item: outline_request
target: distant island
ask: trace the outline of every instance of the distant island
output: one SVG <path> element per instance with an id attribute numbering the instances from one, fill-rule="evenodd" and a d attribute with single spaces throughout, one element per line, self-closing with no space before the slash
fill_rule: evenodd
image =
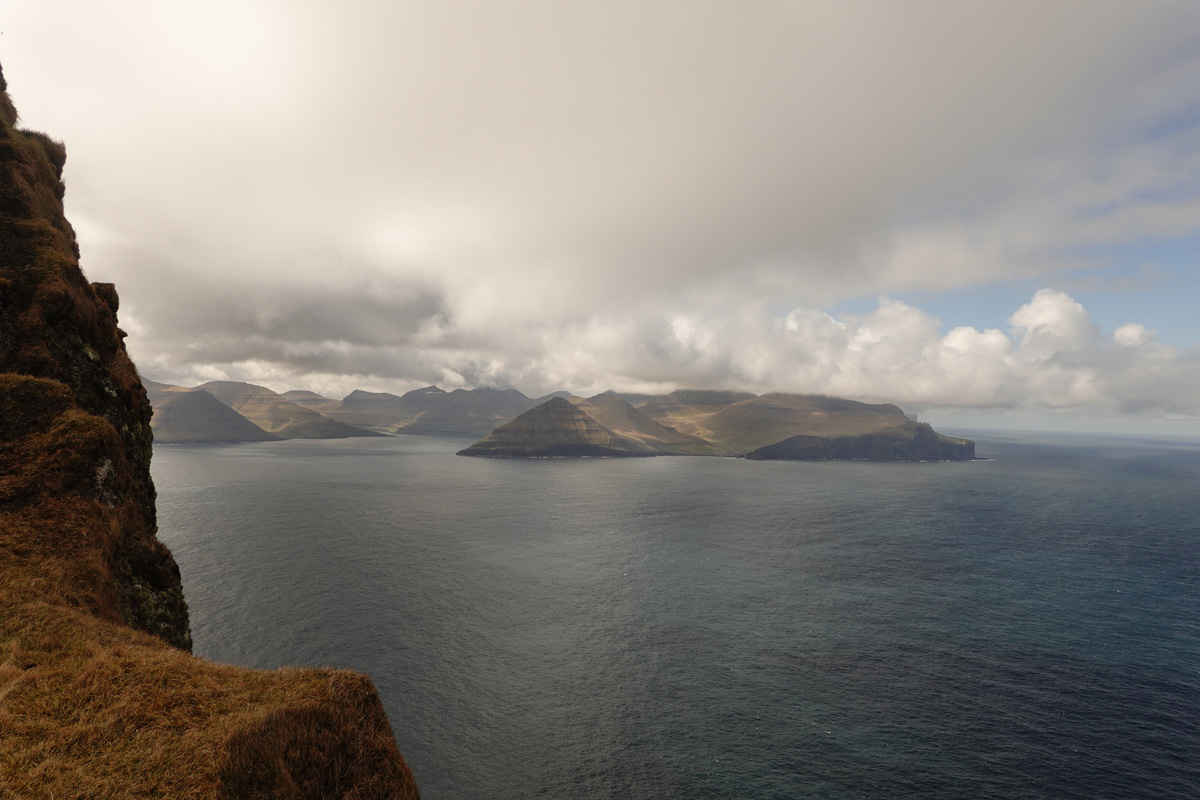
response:
<path id="1" fill-rule="evenodd" d="M 203 443 L 273 441 L 292 438 L 319 439 L 377 436 L 382 434 L 326 417 L 264 387 L 242 382 L 214 381 L 190 389 L 142 379 L 154 413 L 151 423 L 155 441 L 162 443 Z"/>
<path id="2" fill-rule="evenodd" d="M 486 388 L 445 390 L 430 385 L 401 395 L 355 390 L 340 401 L 304 389 L 278 393 L 250 382 L 214 381 L 190 388 L 141 379 L 154 412 L 151 427 L 156 442 L 168 444 L 201 444 L 268 441 L 287 439 L 326 439 L 406 434 L 478 438 L 552 397 L 530 398 L 516 390 Z M 553 396 L 570 396 L 566 391 Z"/>
<path id="3" fill-rule="evenodd" d="M 827 396 L 772 393 L 761 395 L 735 391 L 681 390 L 662 396 L 604 393 L 586 399 L 563 392 L 532 399 L 514 389 L 477 388 L 446 391 L 431 385 L 401 395 L 355 390 L 340 401 L 303 389 L 279 393 L 250 383 L 218 381 L 187 388 L 143 379 L 154 413 L 151 425 L 156 442 L 181 444 L 272 441 L 293 438 L 340 438 L 397 434 L 482 437 L 459 455 L 498 457 L 608 457 L 694 455 L 793 460 L 854 459 L 880 461 L 972 460 L 975 442 L 938 434 L 930 425 L 909 418 L 893 404 L 870 404 Z"/>
<path id="4" fill-rule="evenodd" d="M 777 459 L 796 460 L 856 459 L 878 461 L 961 461 L 975 458 L 975 442 L 937 434 L 929 424 L 913 421 L 892 404 L 870 404 L 826 396 L 773 393 L 759 396 L 736 392 L 684 390 L 660 397 L 630 396 L 634 403 L 616 393 L 604 393 L 587 399 L 554 397 L 524 413 L 462 451 L 459 455 L 501 457 L 624 457 L 670 455 L 716 455 L 761 460 Z"/>

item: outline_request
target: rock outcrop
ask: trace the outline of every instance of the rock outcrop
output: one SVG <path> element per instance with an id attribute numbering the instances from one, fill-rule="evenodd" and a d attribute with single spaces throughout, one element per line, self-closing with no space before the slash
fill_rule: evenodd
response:
<path id="1" fill-rule="evenodd" d="M 366 677 L 339 670 L 256 671 L 214 664 L 190 656 L 190 632 L 178 569 L 169 551 L 156 539 L 155 492 L 149 469 L 152 448 L 151 407 L 117 328 L 118 297 L 111 284 L 88 284 L 79 267 L 76 240 L 62 210 L 64 146 L 41 133 L 22 131 L 0 76 L 0 795 L 25 798 L 98 797 L 244 798 L 291 797 L 417 798 L 417 786 L 399 753 L 376 692 Z"/>
<path id="2" fill-rule="evenodd" d="M 105 617 L 151 632 L 178 646 L 191 647 L 187 616 L 176 565 L 169 553 L 155 538 L 155 494 L 149 471 L 151 453 L 150 408 L 116 325 L 117 294 L 110 284 L 89 284 L 80 270 L 74 232 L 62 213 L 64 146 L 41 133 L 17 130 L 11 101 L 6 101 L 0 132 L 0 400 L 4 446 L 0 458 L 0 509 L 4 509 L 7 538 L 20 540 L 24 529 L 39 546 L 12 546 L 33 559 L 36 552 L 62 566 L 72 550 L 84 557 L 95 574 L 112 576 L 103 586 L 74 587 L 79 604 Z M 20 570 L 25 562 L 9 549 L 6 565 Z M 55 541 L 52 531 L 61 530 L 70 541 Z M 0 580 L 0 588 L 26 584 Z"/>

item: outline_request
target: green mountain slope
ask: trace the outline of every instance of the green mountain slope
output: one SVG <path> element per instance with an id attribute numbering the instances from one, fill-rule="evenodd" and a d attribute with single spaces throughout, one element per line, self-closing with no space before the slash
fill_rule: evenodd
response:
<path id="1" fill-rule="evenodd" d="M 326 397 L 315 392 L 304 390 L 290 390 L 282 393 L 283 397 L 303 407 L 316 411 L 325 416 L 329 416 L 328 412 L 336 408 L 339 404 L 338 400 Z"/>
<path id="2" fill-rule="evenodd" d="M 825 396 L 772 393 L 733 403 L 696 422 L 697 435 L 720 445 L 730 453 L 741 454 L 799 435 L 827 437 L 872 433 L 903 425 L 907 420 L 900 408 L 890 404 L 876 405 Z"/>
<path id="3" fill-rule="evenodd" d="M 472 390 L 458 389 L 440 394 L 430 393 L 426 395 L 426 404 L 417 417 L 394 429 L 396 433 L 465 436 L 481 436 L 537 406 L 538 402 L 513 389 L 501 390 L 489 388 L 479 388 Z"/>
<path id="4" fill-rule="evenodd" d="M 688 391 L 648 399 L 637 409 L 616 394 L 606 393 L 588 399 L 572 398 L 569 404 L 579 413 L 567 414 L 564 405 L 545 403 L 462 452 L 469 455 L 581 455 L 604 454 L 695 455 L 729 455 L 760 459 L 960 460 L 974 458 L 974 442 L 938 435 L 929 425 L 908 420 L 895 404 L 870 404 L 826 396 L 773 393 L 760 396 L 731 392 Z"/>
<path id="5" fill-rule="evenodd" d="M 486 388 L 458 389 L 448 392 L 436 386 L 427 386 L 399 396 L 391 393 L 354 390 L 340 401 L 333 401 L 311 392 L 296 391 L 284 393 L 284 397 L 334 420 L 374 431 L 407 434 L 480 437 L 549 398 L 531 399 L 518 391 Z"/>
<path id="6" fill-rule="evenodd" d="M 570 402 L 560 397 L 555 397 L 520 415 L 514 420 L 495 429 L 488 436 L 458 453 L 462 455 L 506 457 L 613 456 L 653 455 L 653 451 L 642 444 L 616 435 L 602 426 Z"/>
<path id="7" fill-rule="evenodd" d="M 264 387 L 242 382 L 224 381 L 213 381 L 197 387 L 208 392 L 225 404 L 262 429 L 286 438 L 323 439 L 382 435 L 377 433 L 324 417 L 317 412 L 298 405 L 279 394 Z"/>
<path id="8" fill-rule="evenodd" d="M 909 421 L 899 426 L 873 433 L 824 437 L 799 435 L 745 454 L 746 459 L 762 460 L 775 459 L 798 460 L 851 459 L 880 461 L 903 460 L 925 461 L 942 460 L 970 460 L 975 458 L 975 445 L 973 441 L 938 435 L 929 424 Z"/>
<path id="9" fill-rule="evenodd" d="M 332 418 L 346 423 L 380 431 L 392 431 L 417 418 L 423 408 L 422 400 L 427 389 L 421 389 L 399 396 L 389 393 L 354 390 L 325 413 Z M 445 393 L 435 387 L 427 387 L 441 394 Z"/>
<path id="10" fill-rule="evenodd" d="M 152 406 L 156 408 L 162 403 L 179 393 L 187 392 L 193 390 L 180 386 L 160 383 L 142 377 L 141 382 L 146 391 L 149 400 Z"/>
<path id="11" fill-rule="evenodd" d="M 575 397 L 569 401 L 603 427 L 620 437 L 640 443 L 650 451 L 660 454 L 681 454 L 712 455 L 720 452 L 720 448 L 703 439 L 679 432 L 646 416 L 616 394 L 605 393 L 586 399 Z"/>
<path id="12" fill-rule="evenodd" d="M 653 397 L 636 407 L 641 413 L 662 424 L 685 434 L 709 440 L 708 431 L 705 425 L 706 420 L 731 404 L 755 398 L 753 394 L 741 392 L 694 390 L 680 390 L 665 396 Z"/>
<path id="13" fill-rule="evenodd" d="M 154 405 L 154 414 L 151 422 L 155 443 L 203 443 L 277 441 L 282 437 L 264 430 L 218 400 L 208 392 L 201 390 L 170 393 L 167 398 Z"/>

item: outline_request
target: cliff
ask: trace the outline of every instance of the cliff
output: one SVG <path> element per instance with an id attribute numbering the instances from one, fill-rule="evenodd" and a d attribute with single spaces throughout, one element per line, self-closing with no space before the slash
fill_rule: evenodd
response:
<path id="1" fill-rule="evenodd" d="M 155 492 L 150 476 L 151 408 L 117 326 L 118 297 L 111 284 L 88 284 L 79 267 L 77 241 L 62 209 L 64 146 L 43 134 L 16 128 L 17 116 L 0 72 L 0 784 L 6 797 L 308 797 L 405 798 L 419 795 L 373 687 L 366 677 L 338 670 L 251 671 L 192 658 L 187 613 L 176 562 L 156 537 Z"/>

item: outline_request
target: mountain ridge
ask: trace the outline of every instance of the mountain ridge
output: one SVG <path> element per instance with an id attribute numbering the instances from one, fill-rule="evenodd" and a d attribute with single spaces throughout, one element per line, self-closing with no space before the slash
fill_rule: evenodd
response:
<path id="1" fill-rule="evenodd" d="M 284 438 L 327 439 L 378 436 L 382 434 L 329 418 L 311 409 L 298 405 L 282 395 L 262 386 L 238 381 L 211 381 L 194 388 L 206 391 L 256 425 L 266 431 Z"/>
<path id="2" fill-rule="evenodd" d="M 432 384 L 400 395 L 355 389 L 339 402 L 307 390 L 294 390 L 281 394 L 244 382 L 204 383 L 235 409 L 250 409 L 267 397 L 273 408 L 285 404 L 297 406 L 296 414 L 326 408 L 326 424 L 359 424 L 361 430 L 383 433 L 482 437 L 461 453 L 468 455 L 512 456 L 559 455 L 715 455 L 767 459 L 797 459 L 864 458 L 874 460 L 961 460 L 974 457 L 973 443 L 933 433 L 933 440 L 894 403 L 868 403 L 826 395 L 771 392 L 760 395 L 734 390 L 680 389 L 665 395 L 624 395 L 609 390 L 585 399 L 560 391 L 533 400 L 515 389 L 475 388 L 446 391 Z M 566 399 L 602 430 L 595 430 L 557 404 L 523 420 L 519 429 L 500 430 L 553 399 Z M 147 380 L 149 396 L 160 403 L 177 402 L 178 393 L 188 390 Z M 274 423 L 279 436 L 287 436 L 286 421 Z"/>
<path id="3" fill-rule="evenodd" d="M 206 390 L 199 389 L 171 393 L 155 405 L 151 425 L 155 442 L 179 444 L 222 443 L 268 441 L 281 441 L 283 437 L 265 430 L 221 402 Z"/>
<path id="4" fill-rule="evenodd" d="M 584 439 L 595 445 L 608 435 L 610 453 L 582 452 L 578 455 L 723 455 L 752 459 L 822 460 L 846 458 L 869 460 L 973 460 L 974 442 L 938 435 L 928 424 L 913 422 L 894 404 L 870 404 L 829 396 L 773 393 L 757 396 L 748 393 L 687 390 L 648 399 L 637 409 L 613 392 L 605 393 L 587 399 L 572 397 L 569 404 L 596 424 Z M 507 423 L 458 454 L 503 457 L 527 457 L 546 454 L 575 455 L 555 448 L 558 443 L 580 437 L 582 422 L 546 402 L 525 413 L 522 424 Z"/>
<path id="5" fill-rule="evenodd" d="M 545 402 L 525 412 L 512 421 L 496 428 L 491 434 L 458 453 L 460 455 L 541 457 L 592 456 L 622 457 L 651 455 L 652 451 L 643 444 L 617 435 L 602 426 L 576 405 L 561 397 L 553 397 Z"/>
<path id="6" fill-rule="evenodd" d="M 657 454 L 680 454 L 713 455 L 719 454 L 720 448 L 701 438 L 682 433 L 662 424 L 643 414 L 615 393 L 605 392 L 586 399 L 573 397 L 568 400 L 582 410 L 598 423 L 618 436 L 636 442 L 646 449 Z"/>

